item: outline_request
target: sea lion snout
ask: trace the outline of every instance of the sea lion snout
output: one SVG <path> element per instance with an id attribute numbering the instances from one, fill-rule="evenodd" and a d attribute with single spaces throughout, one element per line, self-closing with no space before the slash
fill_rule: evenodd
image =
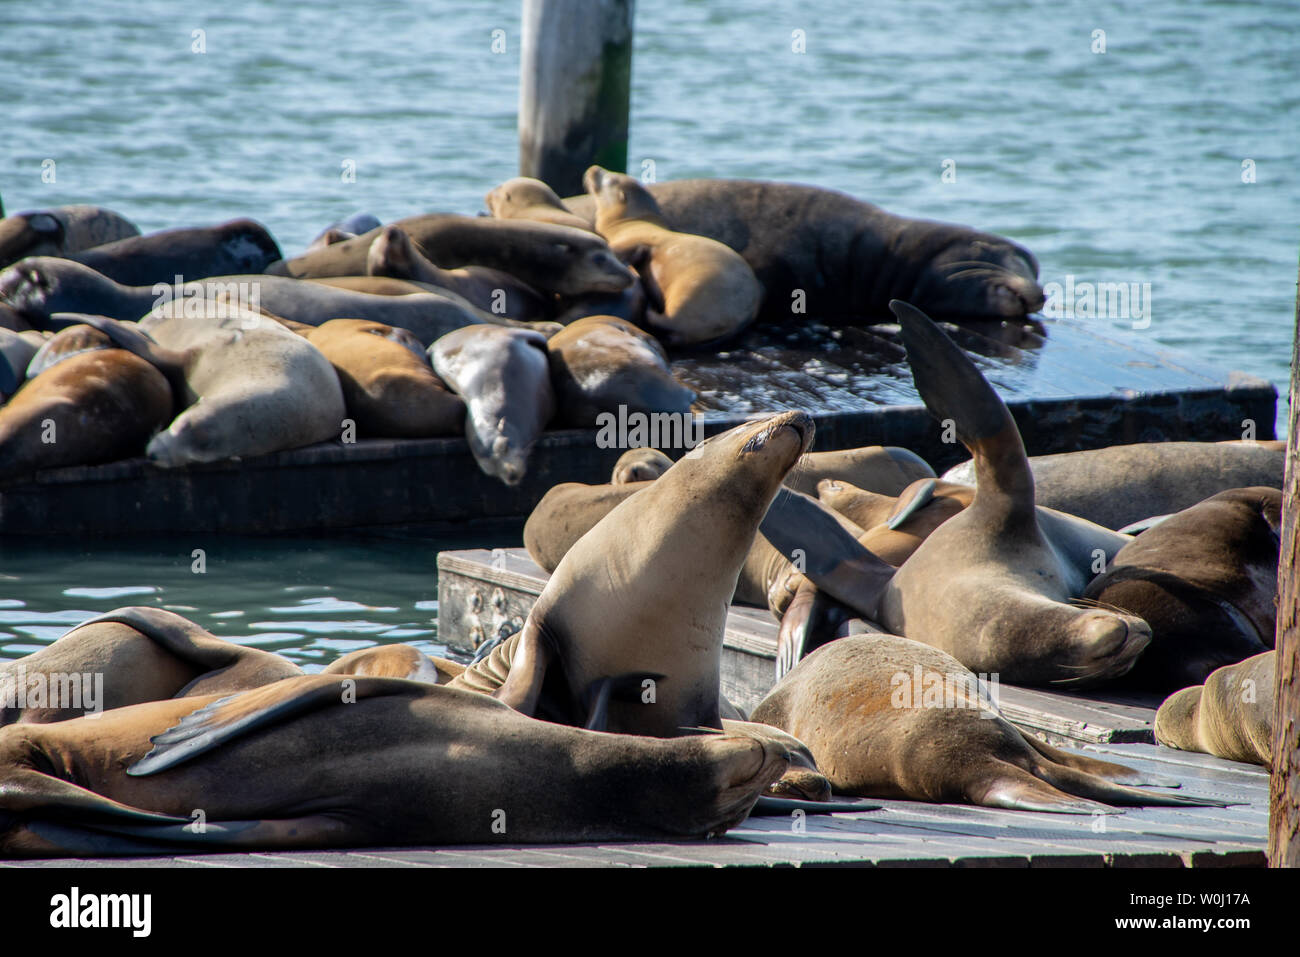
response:
<path id="1" fill-rule="evenodd" d="M 1076 644 L 1086 664 L 1098 669 L 1091 677 L 1116 677 L 1128 672 L 1152 639 L 1151 627 L 1141 618 L 1098 609 L 1085 614 L 1079 618 L 1073 630 L 1076 637 Z"/>

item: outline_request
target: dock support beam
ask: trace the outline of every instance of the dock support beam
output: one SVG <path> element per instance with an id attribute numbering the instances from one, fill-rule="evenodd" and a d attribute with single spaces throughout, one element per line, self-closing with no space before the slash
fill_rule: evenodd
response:
<path id="1" fill-rule="evenodd" d="M 1270 789 L 1270 832 L 1268 858 L 1272 867 L 1300 867 L 1300 289 L 1298 285 L 1295 336 L 1291 363 L 1288 447 L 1284 486 L 1276 644 L 1276 708 L 1272 749 L 1273 763 Z"/>
<path id="2" fill-rule="evenodd" d="M 626 172 L 634 5 L 632 0 L 523 0 L 521 70 L 519 111 L 520 175 L 542 179 L 562 197 L 583 193 L 582 174 L 593 163 L 618 172 Z"/>

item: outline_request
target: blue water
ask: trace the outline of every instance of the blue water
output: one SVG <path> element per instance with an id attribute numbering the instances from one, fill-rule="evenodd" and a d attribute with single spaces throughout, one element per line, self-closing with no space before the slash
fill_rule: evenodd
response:
<path id="1" fill-rule="evenodd" d="M 800 5 L 719 0 L 640 3 L 634 51 L 630 167 L 639 174 L 650 159 L 657 179 L 727 176 L 801 180 L 847 191 L 900 213 L 968 223 L 1022 241 L 1040 257 L 1043 281 L 1151 283 L 1151 324 L 1139 334 L 1224 368 L 1243 370 L 1285 386 L 1292 338 L 1300 231 L 1300 5 L 1293 0 L 1186 4 L 1172 0 L 1035 4 L 989 0 L 929 2 L 830 0 Z M 146 230 L 252 216 L 266 224 L 291 256 L 327 223 L 362 208 L 386 220 L 426 210 L 478 211 L 487 189 L 515 173 L 520 4 L 515 0 L 469 4 L 432 0 L 360 4 L 330 0 L 275 6 L 250 0 L 178 5 L 155 0 L 43 5 L 0 0 L 0 99 L 6 120 L 0 142 L 0 192 L 9 210 L 88 201 L 120 209 Z M 337 640 L 361 640 L 344 623 L 359 618 L 404 629 L 432 616 L 414 602 L 434 599 L 432 555 L 402 596 L 383 597 L 405 560 L 357 561 L 353 590 L 292 594 L 282 565 L 265 566 L 251 547 L 226 573 L 248 589 L 166 585 L 162 599 L 194 607 L 206 625 L 223 612 L 302 620 L 300 601 L 331 596 L 396 613 L 319 608 L 310 620 L 335 623 Z M 33 615 L 99 608 L 102 602 L 38 587 L 7 547 L 0 556 L 0 599 L 24 600 Z M 101 565 L 68 566 L 66 587 L 145 587 L 170 578 L 146 553 L 107 577 Z M 285 628 L 300 638 L 284 650 L 324 659 L 328 634 Z M 492 53 L 492 32 L 505 30 L 506 53 Z M 1106 53 L 1092 53 L 1095 30 L 1105 30 Z M 55 160 L 55 183 L 41 181 L 45 159 Z M 956 182 L 941 181 L 945 159 L 955 164 Z M 806 53 L 791 50 L 795 30 L 804 31 Z M 193 53 L 194 30 L 203 30 L 206 53 Z M 343 182 L 344 162 L 355 163 L 356 182 Z M 1246 160 L 1253 161 L 1256 182 L 1242 182 Z"/>

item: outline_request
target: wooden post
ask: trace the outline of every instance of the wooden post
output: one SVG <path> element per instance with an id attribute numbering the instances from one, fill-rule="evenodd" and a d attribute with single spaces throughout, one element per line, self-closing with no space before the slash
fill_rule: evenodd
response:
<path id="1" fill-rule="evenodd" d="M 1272 867 L 1300 867 L 1300 291 L 1298 287 L 1296 314 L 1296 331 L 1292 354 L 1289 399 L 1289 435 L 1284 487 L 1276 645 L 1276 706 L 1272 749 L 1273 761 L 1270 791 L 1270 832 L 1268 858 Z"/>
<path id="2" fill-rule="evenodd" d="M 520 174 L 544 180 L 562 197 L 583 193 L 582 173 L 594 163 L 618 172 L 626 172 L 634 5 L 634 0 L 523 0 L 523 13 L 519 120 Z"/>

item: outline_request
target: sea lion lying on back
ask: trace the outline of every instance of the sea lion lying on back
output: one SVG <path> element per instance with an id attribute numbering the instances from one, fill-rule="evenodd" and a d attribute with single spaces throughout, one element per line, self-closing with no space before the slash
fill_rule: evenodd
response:
<path id="1" fill-rule="evenodd" d="M 1153 733 L 1159 744 L 1180 750 L 1203 752 L 1227 759 L 1271 767 L 1276 703 L 1276 651 L 1268 651 L 1213 671 L 1202 685 L 1182 689 L 1165 700 L 1157 711 Z"/>
<path id="2" fill-rule="evenodd" d="M 709 237 L 730 246 L 744 258 L 765 290 L 761 318 L 771 321 L 790 320 L 794 301 L 801 298 L 806 314 L 817 319 L 851 321 L 866 318 L 888 318 L 888 302 L 896 297 L 940 318 L 1020 319 L 1042 307 L 1045 298 L 1037 280 L 1038 262 L 1027 249 L 1006 239 L 961 226 L 897 216 L 837 191 L 799 184 L 727 179 L 698 179 L 653 184 L 648 187 L 670 229 Z M 588 196 L 564 200 L 572 211 L 594 222 L 594 204 Z"/>

